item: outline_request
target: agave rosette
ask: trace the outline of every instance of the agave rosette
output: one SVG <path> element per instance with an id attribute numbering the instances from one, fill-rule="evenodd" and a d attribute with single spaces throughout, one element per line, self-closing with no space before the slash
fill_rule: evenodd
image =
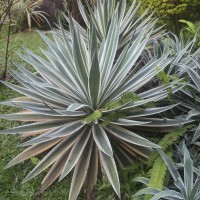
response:
<path id="1" fill-rule="evenodd" d="M 127 6 L 126 0 L 123 0 L 117 3 L 116 0 L 101 0 L 97 1 L 97 5 L 92 8 L 86 0 L 84 6 L 81 0 L 77 0 L 78 5 L 80 13 L 85 24 L 87 28 L 86 29 L 74 20 L 75 24 L 81 33 L 84 37 L 84 40 L 87 40 L 87 30 L 91 28 L 90 25 L 91 18 L 96 28 L 98 40 L 97 38 L 98 43 L 101 43 L 107 36 L 110 25 L 110 21 L 114 13 L 118 13 L 118 18 L 117 22 L 119 29 L 119 37 L 118 50 L 122 50 L 126 44 L 130 42 L 134 38 L 138 36 L 142 30 L 147 29 L 149 30 L 154 27 L 157 20 L 154 18 L 152 18 L 153 14 L 148 15 L 148 9 L 140 16 L 138 18 L 138 11 L 140 7 L 141 3 L 136 4 L 136 0 L 134 0 L 128 10 L 126 10 Z M 164 31 L 161 31 L 162 27 L 158 27 L 158 28 L 151 31 L 151 35 L 149 39 L 148 43 L 151 43 L 154 39 L 159 38 L 164 34 Z M 64 16 L 68 23 L 69 21 L 69 17 L 65 15 Z M 66 30 L 66 34 L 70 39 L 70 33 Z"/>
<path id="2" fill-rule="evenodd" d="M 169 46 L 172 51 L 174 55 L 174 60 L 171 66 L 167 72 L 169 74 L 177 77 L 178 78 L 184 78 L 187 86 L 181 89 L 177 94 L 173 95 L 174 101 L 181 104 L 178 107 L 182 110 L 187 113 L 190 111 L 189 116 L 190 117 L 197 115 L 199 115 L 198 112 L 200 113 L 198 110 L 197 112 L 200 102 L 199 89 L 200 83 L 199 85 L 200 75 L 200 64 L 199 60 L 200 56 L 199 55 L 200 49 L 194 50 L 193 47 L 196 41 L 196 37 L 195 37 L 190 41 L 185 44 L 182 38 L 178 38 L 174 36 L 175 40 L 169 38 L 170 44 Z"/>
<path id="3" fill-rule="evenodd" d="M 41 153 L 46 154 L 24 180 L 26 182 L 51 166 L 50 170 L 42 182 L 41 191 L 43 191 L 57 179 L 61 180 L 74 168 L 73 176 L 69 196 L 70 200 L 76 199 L 85 180 L 88 196 L 96 183 L 99 166 L 107 176 L 116 193 L 120 197 L 120 187 L 117 166 L 133 162 L 135 157 L 141 160 L 147 158 L 153 148 L 159 148 L 159 146 L 135 133 L 139 129 L 165 129 L 178 126 L 186 121 L 177 119 L 162 119 L 155 116 L 162 112 L 171 109 L 173 105 L 148 108 L 144 107 L 150 102 L 157 102 L 167 97 L 169 88 L 175 93 L 181 86 L 177 85 L 178 81 L 174 81 L 169 84 L 156 87 L 145 91 L 140 89 L 158 74 L 157 65 L 161 71 L 171 62 L 168 53 L 164 54 L 158 59 L 153 59 L 142 66 L 137 64 L 142 60 L 141 54 L 152 32 L 152 28 L 142 30 L 124 49 L 120 54 L 116 57 L 120 34 L 117 13 L 112 17 L 105 41 L 98 45 L 95 26 L 92 22 L 87 37 L 88 44 L 72 21 L 70 21 L 70 38 L 65 33 L 61 25 L 62 38 L 58 32 L 53 32 L 53 41 L 41 33 L 41 35 L 48 46 L 48 51 L 42 50 L 46 58 L 42 58 L 26 50 L 27 55 L 19 55 L 22 59 L 33 66 L 40 76 L 30 72 L 20 65 L 16 65 L 20 71 L 13 71 L 13 75 L 20 85 L 15 85 L 7 82 L 3 84 L 26 96 L 2 103 L 9 106 L 17 106 L 23 109 L 23 112 L 4 115 L 0 115 L 0 118 L 28 122 L 20 126 L 1 131 L 1 134 L 26 134 L 34 137 L 19 145 L 28 148 L 8 163 L 7 168 Z M 109 103 L 121 98 L 122 94 L 131 93 L 137 93 L 137 100 L 129 101 L 112 109 L 106 108 Z M 124 116 L 114 121 L 110 121 L 107 126 L 101 125 L 107 116 L 115 111 L 120 112 L 126 111 Z M 136 131 L 132 130 L 136 127 Z"/>
<path id="4" fill-rule="evenodd" d="M 192 110 L 193 110 L 190 114 L 190 116 L 198 114 L 195 110 L 199 108 L 200 102 L 199 90 L 200 68 L 199 55 L 200 49 L 194 50 L 193 47 L 196 41 L 196 36 L 192 40 L 188 42 L 184 42 L 182 38 L 178 38 L 178 37 L 172 34 L 168 34 L 167 37 L 165 36 L 161 39 L 153 41 L 151 48 L 147 49 L 143 52 L 143 56 L 146 62 L 147 62 L 153 58 L 159 58 L 165 53 L 169 52 L 172 60 L 168 67 L 166 67 L 164 71 L 167 76 L 169 80 L 172 79 L 182 79 L 182 83 L 185 83 L 185 87 L 181 88 L 176 94 L 172 95 L 174 102 L 179 103 L 178 108 L 185 113 L 187 113 Z M 156 79 L 155 82 L 159 80 Z"/>
<path id="5" fill-rule="evenodd" d="M 200 88 L 199 90 L 200 84 L 200 66 L 199 57 L 195 58 L 197 59 L 192 58 L 188 58 L 189 61 L 187 65 L 183 65 L 182 73 L 184 73 L 188 75 L 189 76 L 188 81 L 187 88 L 181 90 L 181 96 L 179 96 L 175 95 L 174 98 L 176 101 L 181 103 L 181 107 L 184 111 L 188 112 L 188 118 L 191 118 L 197 121 L 199 121 L 200 113 L 200 106 L 199 108 L 200 102 Z"/>

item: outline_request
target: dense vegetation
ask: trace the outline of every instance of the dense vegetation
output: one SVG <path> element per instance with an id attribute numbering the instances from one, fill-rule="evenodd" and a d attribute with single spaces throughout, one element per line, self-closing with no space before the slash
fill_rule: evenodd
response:
<path id="1" fill-rule="evenodd" d="M 161 24 L 165 24 L 168 30 L 175 32 L 178 34 L 182 26 L 179 22 L 179 20 L 183 19 L 189 21 L 199 21 L 200 17 L 200 10 L 199 12 L 200 1 L 196 0 L 179 0 L 173 1 L 175 0 L 170 1 L 166 0 L 140 0 L 142 1 L 137 1 L 142 3 L 140 9 L 141 13 L 148 8 L 149 8 L 149 13 L 155 12 L 155 16 L 160 19 L 159 20 L 160 25 Z"/>
<path id="2" fill-rule="evenodd" d="M 78 6 L 82 20 L 80 25 L 69 16 L 63 15 L 62 20 L 67 30 L 60 23 L 58 30 L 37 33 L 33 31 L 15 34 L 10 22 L 4 24 L 0 33 L 1 55 L 5 54 L 5 49 L 10 50 L 5 64 L 10 72 L 0 86 L 0 143 L 1 147 L 0 176 L 0 199 L 66 199 L 66 194 L 70 200 L 77 199 L 136 199 L 171 199 L 198 200 L 200 196 L 199 161 L 199 146 L 200 128 L 199 124 L 200 108 L 200 65 L 198 27 L 195 20 L 200 16 L 195 10 L 199 1 L 180 1 L 176 4 L 167 2 L 152 1 L 149 12 L 145 7 L 150 4 L 147 0 L 140 5 L 135 1 L 128 1 L 102 0 L 96 2 L 96 10 L 91 4 L 83 3 L 79 0 Z M 164 22 L 173 26 L 178 35 L 166 31 L 159 25 Z M 160 23 L 150 14 L 153 10 L 162 17 Z M 194 14 L 178 22 L 187 13 L 188 9 L 192 9 Z M 0 70 L 4 69 L 5 57 L 1 56 L 0 63 Z M 182 23 L 186 27 L 175 29 L 178 23 Z M 11 17 L 8 12 L 7 20 Z M 162 9 L 164 5 L 169 9 Z M 19 45 L 25 47 L 18 49 Z M 194 20 L 193 23 L 186 20 Z M 13 147 L 19 144 L 19 148 Z M 54 184 L 57 180 L 62 181 Z M 32 28 L 29 21 L 28 26 Z M 17 49 L 19 56 L 15 53 Z"/>

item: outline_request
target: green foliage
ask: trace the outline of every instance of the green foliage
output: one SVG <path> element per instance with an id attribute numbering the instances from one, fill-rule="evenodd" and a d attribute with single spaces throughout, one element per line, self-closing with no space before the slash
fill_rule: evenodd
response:
<path id="1" fill-rule="evenodd" d="M 100 124 L 105 127 L 106 126 L 111 122 L 117 121 L 117 120 L 126 116 L 127 115 L 127 111 L 114 111 L 109 114 L 104 118 L 102 123 Z"/>
<path id="2" fill-rule="evenodd" d="M 164 186 L 167 186 L 164 184 L 168 184 L 167 181 L 165 181 L 170 179 L 166 178 L 167 174 L 167 167 L 164 161 L 155 150 L 151 155 L 148 160 L 148 164 L 150 168 L 149 173 L 150 177 L 148 185 L 148 187 L 163 190 Z M 188 125 L 183 127 L 178 130 L 165 135 L 158 143 L 163 149 L 168 157 L 171 158 L 172 158 L 173 153 L 172 152 L 172 145 L 178 142 L 179 138 L 185 134 L 188 130 L 192 129 L 195 125 Z M 152 198 L 152 195 L 146 195 L 144 200 L 148 200 Z"/>
<path id="3" fill-rule="evenodd" d="M 169 84 L 171 79 L 171 76 L 167 74 L 162 70 L 161 71 L 159 67 L 157 67 L 158 72 L 159 71 L 157 75 L 158 79 L 159 80 L 160 80 L 162 84 Z M 168 99 L 171 100 L 172 89 L 169 87 L 168 90 Z"/>
<path id="4" fill-rule="evenodd" d="M 102 112 L 99 110 L 95 110 L 94 112 L 85 118 L 82 122 L 83 123 L 91 123 L 92 122 L 97 123 L 98 119 L 100 119 L 102 116 Z"/>
<path id="5" fill-rule="evenodd" d="M 196 125 L 186 125 L 182 127 L 177 130 L 167 134 L 158 142 L 158 145 L 160 145 L 164 151 L 165 151 L 179 140 L 180 137 L 184 135 L 187 131 L 187 130 L 191 129 Z M 153 151 L 153 152 L 150 157 L 149 156 L 148 163 L 149 167 L 153 166 L 153 165 L 155 161 L 159 156 L 159 154 L 155 151 Z"/>
<path id="6" fill-rule="evenodd" d="M 115 193 L 113 192 L 112 187 L 110 183 L 106 177 L 103 177 L 101 181 L 98 181 L 98 182 L 96 186 L 96 190 L 97 190 L 96 192 L 97 196 L 97 200 L 113 199 L 115 198 Z"/>
<path id="7" fill-rule="evenodd" d="M 152 167 L 149 172 L 150 176 L 149 180 L 148 187 L 163 190 L 164 186 L 168 183 L 164 180 L 166 180 L 167 172 L 167 167 L 165 163 L 161 157 L 160 156 L 156 158 Z M 169 147 L 166 151 L 166 155 L 170 158 L 172 158 L 172 149 L 170 148 Z M 145 200 L 150 200 L 152 197 L 152 195 L 146 195 L 145 198 Z"/>
<path id="8" fill-rule="evenodd" d="M 135 162 L 135 163 L 128 167 L 124 168 L 119 171 L 120 182 L 122 186 L 121 185 L 122 200 L 132 200 L 132 194 L 133 194 L 139 189 L 141 185 L 137 183 L 132 181 L 132 179 L 141 176 L 145 176 L 146 174 L 146 169 L 145 164 L 144 164 L 140 162 Z M 106 177 L 103 177 L 101 181 L 99 179 L 95 192 L 96 190 L 96 195 L 98 200 L 113 199 L 115 199 L 115 195 L 112 189 L 111 185 Z"/>
<path id="9" fill-rule="evenodd" d="M 179 80 L 179 81 L 176 85 L 185 83 L 185 78 L 181 80 L 177 77 L 174 75 L 167 74 L 164 70 L 160 70 L 160 67 L 156 66 L 156 68 L 158 71 L 157 77 L 160 82 L 164 85 L 169 85 L 171 81 Z M 172 88 L 170 87 L 167 89 L 168 93 L 168 100 L 171 102 L 173 102 L 172 95 Z M 186 85 L 185 87 L 187 87 Z"/>
<path id="10" fill-rule="evenodd" d="M 159 72 L 157 75 L 158 79 L 164 84 L 169 84 L 170 82 L 170 76 L 165 73 L 164 71 L 159 69 L 159 67 L 157 67 L 157 68 Z"/>
<path id="11" fill-rule="evenodd" d="M 199 22 L 193 23 L 191 21 L 183 20 L 184 19 L 178 21 L 184 25 L 186 26 L 183 26 L 180 32 L 180 37 L 184 39 L 183 40 L 187 42 L 191 40 L 195 37 L 196 37 L 196 40 L 194 44 L 193 51 L 197 50 L 200 46 L 200 24 Z"/>
<path id="12" fill-rule="evenodd" d="M 26 64 L 24 65 L 29 68 L 32 72 L 34 70 L 32 66 L 22 61 L 16 53 L 16 50 L 19 54 L 20 53 L 24 52 L 23 48 L 20 47 L 25 47 L 29 49 L 33 52 L 39 55 L 43 56 L 41 53 L 40 48 L 37 47 L 40 47 L 46 49 L 46 45 L 45 42 L 44 42 L 36 31 L 31 31 L 33 32 L 26 32 L 15 34 L 12 33 L 11 38 L 10 46 L 9 48 L 9 52 L 8 69 L 11 70 L 16 69 L 15 65 L 12 63 L 15 62 L 22 64 Z M 6 39 L 6 26 L 3 26 L 3 28 L 0 33 L 0 74 L 5 63 L 5 59 Z M 30 41 L 34 41 L 35 42 L 30 42 Z M 1 92 L 0 94 L 1 96 Z"/>
<path id="13" fill-rule="evenodd" d="M 185 20 L 179 20 L 179 22 L 180 22 L 187 25 L 188 26 L 184 29 L 193 34 L 194 37 L 194 33 L 195 35 L 196 33 L 198 30 L 198 29 L 192 22 Z"/>
<path id="14" fill-rule="evenodd" d="M 41 161 L 37 158 L 35 157 L 31 157 L 33 158 L 30 158 L 32 163 L 35 165 L 36 165 Z"/>
<path id="15" fill-rule="evenodd" d="M 46 17 L 47 15 L 46 13 L 42 11 L 37 10 L 35 9 L 41 6 L 42 0 L 16 0 L 16 1 L 13 7 L 12 8 L 12 12 L 13 30 L 14 32 L 23 31 L 29 28 L 31 31 L 33 22 L 37 25 L 37 27 L 41 28 L 44 21 L 48 23 L 49 23 Z"/>
<path id="16" fill-rule="evenodd" d="M 144 164 L 140 162 L 136 161 L 135 163 L 130 166 L 125 168 L 120 171 L 120 181 L 122 184 L 122 196 L 124 197 L 123 200 L 127 200 L 132 199 L 132 194 L 133 194 L 141 187 L 137 183 L 132 181 L 133 178 L 144 176 L 146 175 L 146 169 L 147 171 L 145 164 Z"/>
<path id="17" fill-rule="evenodd" d="M 168 29 L 174 31 L 178 33 L 180 30 L 180 23 L 179 25 L 178 20 L 183 19 L 195 21 L 196 20 L 197 21 L 200 15 L 198 9 L 200 5 L 200 1 L 196 0 L 184 0 L 176 1 L 158 0 L 141 0 L 141 7 L 140 9 L 142 13 L 146 8 L 150 7 L 149 13 L 155 12 L 155 15 L 160 18 L 159 22 L 165 25 L 166 23 Z"/>
<path id="18" fill-rule="evenodd" d="M 136 94 L 132 92 L 128 92 L 124 94 L 123 94 L 116 100 L 110 102 L 106 104 L 105 108 L 104 108 L 100 110 L 96 110 L 91 114 L 85 118 L 82 122 L 84 123 L 88 123 L 92 122 L 97 123 L 97 122 L 102 116 L 102 111 L 109 110 L 114 110 L 119 108 L 129 103 L 133 103 L 133 102 L 141 100 L 141 98 Z M 102 126 L 106 126 L 112 121 L 117 121 L 118 119 L 123 117 L 126 116 L 127 112 L 128 111 L 117 111 L 117 110 L 108 114 L 105 118 L 101 124 Z"/>
<path id="19" fill-rule="evenodd" d="M 127 92 L 123 94 L 120 96 L 121 97 L 117 99 L 106 104 L 104 108 L 106 110 L 111 110 L 119 108 L 125 105 L 125 104 L 137 102 L 136 101 L 142 100 L 141 99 L 136 93 L 132 92 Z"/>
<path id="20" fill-rule="evenodd" d="M 180 158 L 181 163 L 176 164 L 179 166 L 179 167 L 176 167 L 172 160 L 160 149 L 157 150 L 164 161 L 169 171 L 174 183 L 172 187 L 168 186 L 168 188 L 164 188 L 164 190 L 158 190 L 155 188 L 146 188 L 142 189 L 135 194 L 134 196 L 138 196 L 148 194 L 152 194 L 154 200 L 164 199 L 168 200 L 169 199 L 174 199 L 195 200 L 199 200 L 200 192 L 200 188 L 199 170 L 195 168 L 189 152 L 185 144 L 183 142 L 182 148 L 178 150 L 180 151 L 184 154 Z M 180 166 L 182 168 L 179 172 L 179 168 Z"/>
<path id="21" fill-rule="evenodd" d="M 110 122 L 115 121 L 126 116 L 128 112 L 128 110 L 121 110 L 123 111 L 116 110 L 119 108 L 124 106 L 129 103 L 132 104 L 142 99 L 135 93 L 131 92 L 126 92 L 128 93 L 123 94 L 116 100 L 110 102 L 106 104 L 104 109 L 102 110 L 115 110 L 110 113 L 104 118 L 102 123 L 100 124 L 103 126 L 107 126 Z"/>

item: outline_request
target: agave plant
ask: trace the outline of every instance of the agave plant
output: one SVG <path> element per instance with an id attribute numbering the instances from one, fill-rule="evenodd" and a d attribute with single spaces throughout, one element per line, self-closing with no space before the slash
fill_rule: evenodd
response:
<path id="1" fill-rule="evenodd" d="M 120 36 L 117 12 L 111 18 L 108 33 L 104 41 L 99 44 L 95 25 L 91 22 L 86 41 L 71 18 L 70 22 L 70 35 L 65 32 L 61 25 L 62 38 L 59 32 L 53 32 L 53 41 L 40 32 L 42 37 L 48 46 L 48 50 L 41 50 L 46 58 L 39 57 L 26 49 L 26 55 L 19 55 L 22 59 L 33 66 L 37 71 L 39 76 L 16 64 L 19 71 L 11 72 L 20 85 L 16 85 L 6 82 L 4 84 L 25 96 L 1 103 L 5 105 L 21 107 L 22 112 L 4 115 L 0 115 L 0 118 L 28 122 L 23 125 L 2 131 L 1 134 L 23 134 L 34 137 L 19 146 L 29 147 L 7 164 L 7 168 L 39 154 L 45 155 L 33 170 L 29 173 L 24 182 L 29 180 L 51 166 L 41 185 L 41 193 L 57 179 L 61 180 L 68 175 L 70 171 L 74 170 L 69 196 L 70 200 L 76 199 L 85 180 L 88 197 L 96 183 L 99 169 L 107 176 L 116 193 L 120 198 L 120 188 L 117 167 L 132 163 L 136 159 L 143 161 L 148 157 L 153 148 L 160 147 L 143 137 L 148 130 L 159 132 L 161 130 L 168 131 L 188 121 L 176 119 L 162 119 L 160 113 L 172 109 L 175 105 L 167 105 L 159 101 L 167 97 L 169 86 L 173 93 L 180 89 L 179 80 L 173 81 L 169 84 L 156 87 L 143 91 L 143 87 L 171 62 L 168 53 L 164 54 L 158 59 L 152 59 L 147 63 L 142 62 L 143 57 L 141 55 L 152 33 L 152 28 L 141 30 L 140 34 L 127 44 L 121 53 L 117 52 Z M 157 107 L 147 105 L 153 102 Z"/>
<path id="2" fill-rule="evenodd" d="M 142 30 L 145 31 L 149 30 L 154 27 L 157 20 L 152 18 L 153 14 L 148 16 L 148 9 L 139 17 L 137 16 L 137 12 L 140 6 L 140 3 L 136 5 L 136 0 L 133 1 L 127 12 L 126 11 L 127 6 L 126 0 L 123 0 L 117 3 L 116 4 L 116 0 L 101 0 L 97 1 L 97 5 L 93 8 L 89 5 L 88 1 L 85 1 L 86 7 L 81 0 L 77 0 L 79 10 L 86 25 L 87 29 L 83 28 L 75 20 L 74 22 L 77 27 L 81 33 L 85 36 L 85 41 L 87 38 L 87 30 L 91 28 L 90 25 L 91 25 L 90 20 L 92 19 L 97 31 L 98 42 L 102 42 L 107 36 L 110 25 L 110 21 L 114 13 L 118 13 L 118 18 L 117 22 L 119 29 L 119 37 L 118 50 L 123 49 L 123 47 L 133 39 L 133 38 L 138 36 Z M 151 31 L 151 37 L 149 37 L 148 43 L 153 41 L 155 38 L 159 38 L 163 35 L 164 31 L 160 31 L 162 27 L 157 28 Z M 69 17 L 64 16 L 69 23 Z M 66 32 L 67 35 L 71 33 Z"/>
<path id="3" fill-rule="evenodd" d="M 175 75 L 179 77 L 182 75 L 181 72 L 182 66 L 185 65 L 187 66 L 191 61 L 193 59 L 197 59 L 199 56 L 199 50 L 194 51 L 193 47 L 194 47 L 196 41 L 196 37 L 195 36 L 192 40 L 188 40 L 186 43 L 184 40 L 181 36 L 179 37 L 170 32 L 162 36 L 159 37 L 162 37 L 156 40 L 153 40 L 152 47 L 146 50 L 146 58 L 149 59 L 156 56 L 157 58 L 161 56 L 163 53 L 170 52 L 170 55 L 174 58 L 171 64 L 171 67 L 166 68 L 166 73 L 170 75 Z"/>
<path id="4" fill-rule="evenodd" d="M 179 90 L 180 91 L 173 96 L 173 100 L 177 103 L 179 103 L 178 107 L 186 114 L 190 111 L 190 115 L 194 113 L 194 110 L 199 107 L 200 100 L 199 97 L 199 85 L 198 83 L 200 79 L 199 72 L 200 74 L 199 66 L 200 68 L 199 55 L 200 49 L 194 50 L 193 48 L 196 41 L 196 36 L 190 41 L 185 43 L 182 38 L 178 38 L 177 36 L 170 33 L 171 34 L 165 35 L 162 39 L 154 40 L 152 47 L 144 50 L 143 55 L 146 61 L 148 61 L 155 57 L 159 58 L 164 53 L 170 52 L 170 54 L 173 58 L 172 62 L 165 69 L 165 76 L 166 82 L 172 79 L 182 79 L 186 84 L 186 86 Z"/>
<path id="5" fill-rule="evenodd" d="M 154 196 L 150 199 L 153 200 L 163 199 L 172 200 L 196 200 L 200 199 L 200 187 L 199 170 L 194 167 L 193 165 L 193 161 L 190 156 L 189 152 L 187 148 L 184 143 L 183 148 L 184 149 L 182 149 L 184 157 L 183 162 L 184 163 L 179 166 L 183 166 L 184 174 L 182 175 L 180 174 L 175 165 L 170 158 L 167 157 L 164 152 L 160 149 L 158 151 L 159 153 L 162 157 L 165 162 L 172 177 L 174 181 L 174 187 L 171 189 L 165 188 L 165 189 L 161 191 L 157 189 L 153 188 L 146 188 L 141 190 L 134 195 L 134 196 L 138 196 L 146 194 L 150 194 Z M 148 186 L 148 179 L 146 178 L 140 177 L 135 179 L 135 181 L 138 181 L 143 183 Z"/>
<path id="6" fill-rule="evenodd" d="M 179 77 L 183 77 L 183 76 L 187 77 L 187 87 L 182 89 L 180 92 L 181 92 L 179 96 L 175 95 L 174 94 L 174 99 L 177 103 L 181 103 L 181 104 L 180 108 L 184 111 L 189 112 L 188 118 L 192 118 L 198 121 L 199 121 L 199 117 L 200 113 L 199 111 L 200 99 L 199 92 L 200 92 L 199 88 L 200 84 L 199 85 L 200 75 L 200 66 L 199 55 L 200 49 L 199 49 L 193 53 L 188 55 L 178 64 L 180 67 L 178 75 Z"/>

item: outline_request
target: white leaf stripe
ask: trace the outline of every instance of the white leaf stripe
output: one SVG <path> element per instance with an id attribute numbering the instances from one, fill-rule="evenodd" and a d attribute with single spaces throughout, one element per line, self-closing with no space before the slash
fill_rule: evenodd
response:
<path id="1" fill-rule="evenodd" d="M 87 128 L 86 128 L 82 131 L 81 135 L 74 145 L 73 144 L 72 150 L 71 150 L 67 160 L 65 166 L 59 179 L 60 180 L 62 180 L 72 169 L 77 163 L 77 162 L 81 156 L 87 144 L 91 134 L 91 130 Z"/>
<path id="2" fill-rule="evenodd" d="M 34 66 L 38 71 L 41 74 L 45 74 L 44 76 L 47 81 L 57 85 L 58 87 L 64 89 L 62 90 L 68 93 L 72 96 L 74 96 L 79 99 L 79 98 L 83 100 L 84 102 L 84 99 L 78 94 L 73 85 L 69 82 L 65 80 L 65 77 L 63 77 L 62 73 L 61 73 L 57 70 L 52 67 L 53 68 L 49 68 L 48 65 L 48 63 L 42 61 L 41 64 L 40 64 L 32 59 L 28 58 L 24 56 L 20 55 L 20 56 L 22 59 L 30 64 L 34 64 Z M 43 66 L 44 64 L 45 68 L 41 66 Z"/>
<path id="3" fill-rule="evenodd" d="M 78 121 L 68 123 L 68 124 L 59 130 L 56 131 L 49 135 L 48 137 L 53 138 L 55 138 L 67 136 L 73 134 L 78 131 L 82 129 L 85 125 L 81 123 L 81 120 L 76 120 Z"/>
<path id="4" fill-rule="evenodd" d="M 70 20 L 70 24 L 72 32 L 72 39 L 73 55 L 75 63 L 75 66 L 82 83 L 84 85 L 85 91 L 87 91 L 88 85 L 88 70 L 84 59 L 83 48 L 83 40 L 81 43 L 80 35 L 78 31 L 74 25 L 72 21 L 73 20 Z"/>
<path id="5" fill-rule="evenodd" d="M 120 186 L 118 174 L 116 165 L 113 157 L 111 157 L 105 154 L 100 150 L 99 153 L 102 165 L 103 165 L 104 169 L 109 180 L 112 186 L 119 198 L 120 198 L 121 194 L 120 193 Z"/>
<path id="6" fill-rule="evenodd" d="M 69 199 L 72 200 L 76 200 L 78 196 L 78 195 L 86 177 L 90 162 L 92 151 L 92 149 L 93 141 L 91 140 L 89 145 L 88 143 L 84 150 L 81 157 L 79 159 L 75 167 L 74 173 L 72 179 L 69 195 Z"/>
<path id="7" fill-rule="evenodd" d="M 105 127 L 105 130 L 109 132 L 115 136 L 120 138 L 121 139 L 136 145 L 148 147 L 155 148 L 160 148 L 159 146 L 144 138 L 134 133 L 133 132 L 119 126 L 115 125 L 109 125 Z"/>
<path id="8" fill-rule="evenodd" d="M 99 149 L 109 156 L 113 156 L 113 153 L 111 145 L 108 137 L 106 133 L 103 128 L 100 125 L 96 124 L 98 125 L 93 125 L 92 127 L 92 131 L 93 137 Z"/>
<path id="9" fill-rule="evenodd" d="M 39 163 L 28 175 L 23 181 L 23 183 L 24 183 L 31 179 L 43 171 L 47 168 L 59 158 L 59 156 L 68 151 L 74 143 L 78 138 L 77 135 L 79 134 L 74 134 L 69 137 L 68 137 L 60 143 L 53 148 Z"/>
<path id="10" fill-rule="evenodd" d="M 108 32 L 108 36 L 107 37 L 104 45 L 104 49 L 102 55 L 100 59 L 100 64 L 99 62 L 101 72 L 102 74 L 103 79 L 102 82 L 102 87 L 104 88 L 110 75 L 111 70 L 113 65 L 114 60 L 117 49 L 118 41 L 119 37 L 119 33 L 116 20 L 117 20 L 117 16 L 115 14 L 112 18 L 110 27 Z"/>
<path id="11" fill-rule="evenodd" d="M 50 148 L 62 140 L 62 138 L 58 139 L 56 137 L 56 139 L 49 141 L 47 141 L 42 144 L 37 144 L 30 147 L 21 153 L 8 163 L 5 168 L 8 168 L 29 158 L 39 154 Z"/>
<path id="12" fill-rule="evenodd" d="M 65 121 L 63 120 L 51 120 L 53 121 L 39 122 L 33 123 L 25 125 L 20 126 L 13 128 L 8 129 L 1 131 L 0 132 L 2 134 L 14 134 L 19 133 L 32 132 L 42 130 L 46 130 L 56 127 L 64 125 Z"/>

